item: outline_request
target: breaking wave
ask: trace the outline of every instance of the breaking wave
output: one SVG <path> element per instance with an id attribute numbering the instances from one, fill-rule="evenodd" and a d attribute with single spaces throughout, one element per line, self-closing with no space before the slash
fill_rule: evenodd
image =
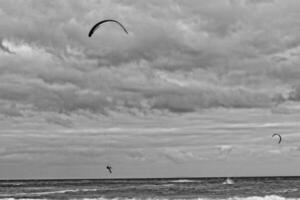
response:
<path id="1" fill-rule="evenodd" d="M 186 183 L 197 182 L 201 182 L 198 180 L 199 181 L 194 180 L 182 179 L 178 180 L 171 181 L 169 182 L 178 183 Z"/>
<path id="2" fill-rule="evenodd" d="M 286 198 L 281 196 L 273 195 L 270 195 L 262 197 L 258 196 L 242 197 L 220 198 L 196 198 L 192 199 L 188 198 L 190 200 L 300 200 L 300 198 Z M 79 199 L 73 198 L 69 198 L 72 200 L 168 200 L 168 198 L 109 198 L 101 197 L 99 198 L 77 198 Z M 0 200 L 48 200 L 45 198 L 40 199 L 34 198 L 35 199 L 27 198 L 0 198 Z M 175 200 L 184 200 L 184 198 L 179 198 Z"/>
<path id="3" fill-rule="evenodd" d="M 70 190 L 61 190 L 53 191 L 37 192 L 24 193 L 8 194 L 1 194 L 0 197 L 12 196 L 39 196 L 44 195 L 59 194 L 74 193 L 79 192 L 83 192 L 96 191 L 99 189 L 72 189 L 74 190 L 68 189 Z M 4 199 L 8 199 L 12 200 L 15 198 L 0 198 L 0 200 Z M 20 200 L 20 198 L 17 199 Z M 26 198 L 25 198 L 23 199 L 28 199 Z"/>

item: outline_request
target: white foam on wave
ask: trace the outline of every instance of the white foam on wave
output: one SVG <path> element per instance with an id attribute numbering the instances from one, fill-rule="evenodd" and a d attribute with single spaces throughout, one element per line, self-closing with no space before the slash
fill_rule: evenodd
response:
<path id="1" fill-rule="evenodd" d="M 296 188 L 291 188 L 289 189 L 285 189 L 274 191 L 277 193 L 281 193 L 292 192 L 296 192 L 299 190 Z"/>
<path id="2" fill-rule="evenodd" d="M 261 197 L 259 196 L 243 197 L 239 197 L 225 198 L 224 199 L 220 198 L 202 198 L 188 199 L 191 200 L 300 200 L 300 198 L 287 198 L 275 195 L 270 195 L 268 196 Z M 102 198 L 86 198 L 82 199 L 83 200 L 122 200 L 120 199 L 125 200 L 168 200 L 168 198 L 148 198 L 144 199 L 136 198 L 117 198 L 109 199 L 101 197 Z M 181 200 L 179 197 L 178 199 L 174 198 L 177 200 Z M 81 200 L 81 199 L 72 199 L 75 200 Z M 183 198 L 182 200 L 184 200 Z"/>
<path id="3" fill-rule="evenodd" d="M 271 195 L 262 197 L 258 196 L 242 197 L 221 198 L 200 198 L 188 199 L 191 200 L 300 200 L 300 198 L 287 198 L 275 195 Z M 168 198 L 110 198 L 101 197 L 97 198 L 72 198 L 69 200 L 168 200 Z M 33 198 L 35 199 L 27 198 L 0 198 L 0 200 L 48 200 L 46 199 L 41 199 Z M 179 199 L 174 198 L 177 200 L 183 200 L 185 199 L 177 198 Z"/>
<path id="4" fill-rule="evenodd" d="M 230 178 L 228 178 L 221 184 L 230 185 L 234 184 L 234 181 Z"/>
<path id="5" fill-rule="evenodd" d="M 185 179 L 181 179 L 179 180 L 170 181 L 170 182 L 177 183 L 183 183 L 196 182 L 200 182 L 198 181 Z"/>
<path id="6" fill-rule="evenodd" d="M 33 198 L 35 199 L 27 198 L 0 198 L 0 200 L 48 200 L 46 199 L 39 199 Z"/>
<path id="7" fill-rule="evenodd" d="M 242 197 L 223 198 L 200 198 L 188 199 L 191 200 L 300 200 L 300 198 L 287 198 L 275 195 L 271 195 L 267 196 L 261 197 L 260 196 Z M 168 198 L 142 198 L 144 199 L 138 198 L 115 198 L 109 199 L 102 197 L 100 198 L 91 198 L 75 199 L 72 200 L 168 200 Z M 183 200 L 185 199 L 177 198 L 179 199 L 175 198 L 177 200 Z M 172 199 L 174 199 L 173 197 Z"/>
<path id="8" fill-rule="evenodd" d="M 300 198 L 287 198 L 279 196 L 274 195 L 270 195 L 270 196 L 261 197 L 257 196 L 247 197 L 241 197 L 223 198 L 225 199 L 219 198 L 198 198 L 190 199 L 189 197 L 189 200 L 300 200 Z M 99 198 L 92 198 L 74 199 L 71 200 L 168 200 L 168 198 L 142 198 L 144 199 L 138 198 L 109 198 L 101 197 Z M 179 200 L 183 200 L 185 199 L 176 198 L 174 199 Z M 35 200 L 37 200 L 36 198 Z"/>
<path id="9" fill-rule="evenodd" d="M 75 190 L 64 190 L 54 191 L 38 192 L 24 193 L 8 194 L 1 194 L 0 196 L 38 196 L 42 195 L 55 194 L 63 194 L 69 192 L 76 192 L 81 191 L 77 189 Z M 4 198 L 6 199 L 10 199 L 10 198 Z M 14 198 L 11 198 L 11 200 L 12 199 Z"/>
<path id="10" fill-rule="evenodd" d="M 1 194 L 0 196 L 4 197 L 9 196 L 38 196 L 42 195 L 57 194 L 74 193 L 79 192 L 83 192 L 96 191 L 99 189 L 91 189 L 85 188 L 87 189 L 76 189 L 70 190 L 72 189 L 64 190 L 51 191 L 39 192 L 22 193 L 10 194 Z M 5 199 L 15 199 L 13 198 L 0 198 L 0 200 Z M 18 200 L 20 199 L 19 197 Z M 25 199 L 27 199 L 26 197 Z"/>
<path id="11" fill-rule="evenodd" d="M 225 199 L 228 200 L 300 200 L 300 198 L 286 198 L 281 196 L 273 195 L 270 195 L 262 197 L 258 196 L 245 197 L 241 198 L 243 197 L 236 197 Z"/>

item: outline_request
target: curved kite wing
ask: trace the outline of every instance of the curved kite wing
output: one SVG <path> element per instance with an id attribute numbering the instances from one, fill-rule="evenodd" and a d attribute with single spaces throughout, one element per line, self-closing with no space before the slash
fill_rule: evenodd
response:
<path id="1" fill-rule="evenodd" d="M 281 135 L 277 134 L 273 134 L 272 137 L 277 136 L 279 137 L 279 139 L 278 143 L 281 143 L 282 138 Z"/>
<path id="2" fill-rule="evenodd" d="M 128 35 L 128 32 L 124 26 L 119 22 L 117 20 L 109 19 L 105 19 L 107 20 L 103 20 L 97 23 L 93 26 L 89 32 L 88 36 L 91 37 L 94 33 L 100 26 L 102 24 L 108 22 L 112 22 L 117 23 Z"/>

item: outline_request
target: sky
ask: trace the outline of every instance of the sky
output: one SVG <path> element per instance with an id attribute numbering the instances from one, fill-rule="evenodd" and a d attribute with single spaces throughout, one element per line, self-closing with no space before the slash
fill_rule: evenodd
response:
<path id="1" fill-rule="evenodd" d="M 131 178 L 227 176 L 257 176 L 300 175 L 300 67 L 300 0 L 163 0 L 149 0 L 145 1 L 131 0 L 54 0 L 50 1 L 28 0 L 0 0 L 0 179 L 55 178 Z M 128 29 L 128 35 L 115 23 L 104 23 L 90 38 L 87 34 L 94 24 L 103 19 L 117 19 Z M 278 139 L 271 136 L 274 132 L 282 135 L 282 143 L 278 144 Z M 113 174 L 108 174 L 105 168 L 108 163 L 113 167 Z"/>

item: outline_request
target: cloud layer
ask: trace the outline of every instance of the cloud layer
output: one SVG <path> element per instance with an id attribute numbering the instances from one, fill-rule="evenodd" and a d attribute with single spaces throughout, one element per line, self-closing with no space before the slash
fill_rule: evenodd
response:
<path id="1" fill-rule="evenodd" d="M 300 3 L 296 0 L 239 0 L 184 1 L 174 0 L 159 1 L 151 0 L 142 2 L 125 0 L 70 0 L 60 1 L 16 0 L 0 1 L 0 89 L 1 147 L 0 152 L 2 161 L 14 163 L 40 162 L 65 165 L 69 163 L 91 163 L 95 165 L 95 159 L 100 158 L 102 164 L 105 159 L 128 163 L 132 162 L 141 163 L 173 163 L 179 166 L 189 161 L 197 166 L 201 162 L 226 162 L 232 158 L 243 163 L 243 153 L 250 158 L 261 160 L 274 156 L 281 156 L 283 161 L 299 154 L 299 146 L 293 142 L 287 147 L 280 149 L 264 142 L 273 131 L 279 130 L 298 140 L 296 121 L 299 116 L 300 86 L 300 50 L 299 19 Z M 116 24 L 105 24 L 89 39 L 88 30 L 98 21 L 107 18 L 118 19 L 129 30 L 128 36 Z M 55 155 L 60 155 L 56 160 Z"/>
<path id="2" fill-rule="evenodd" d="M 156 1 L 139 3 L 112 1 L 90 1 L 86 2 L 72 1 L 46 3 L 35 1 L 27 1 L 1 2 L 1 17 L 0 26 L 4 27 L 2 35 L 1 72 L 1 99 L 30 105 L 43 111 L 55 111 L 70 112 L 82 109 L 104 114 L 118 108 L 122 105 L 123 109 L 132 109 L 167 110 L 171 112 L 193 112 L 202 108 L 221 107 L 271 107 L 274 102 L 274 96 L 285 95 L 297 83 L 299 71 L 296 67 L 299 63 L 299 43 L 297 13 L 297 1 L 290 0 L 286 2 L 276 1 L 217 1 L 205 2 L 191 1 L 187 3 L 176 1 L 168 1 L 162 4 Z M 123 34 L 115 24 L 105 24 L 91 39 L 86 36 L 94 22 L 105 18 L 119 19 L 129 29 L 130 35 Z M 15 55 L 5 54 L 14 51 Z"/>

